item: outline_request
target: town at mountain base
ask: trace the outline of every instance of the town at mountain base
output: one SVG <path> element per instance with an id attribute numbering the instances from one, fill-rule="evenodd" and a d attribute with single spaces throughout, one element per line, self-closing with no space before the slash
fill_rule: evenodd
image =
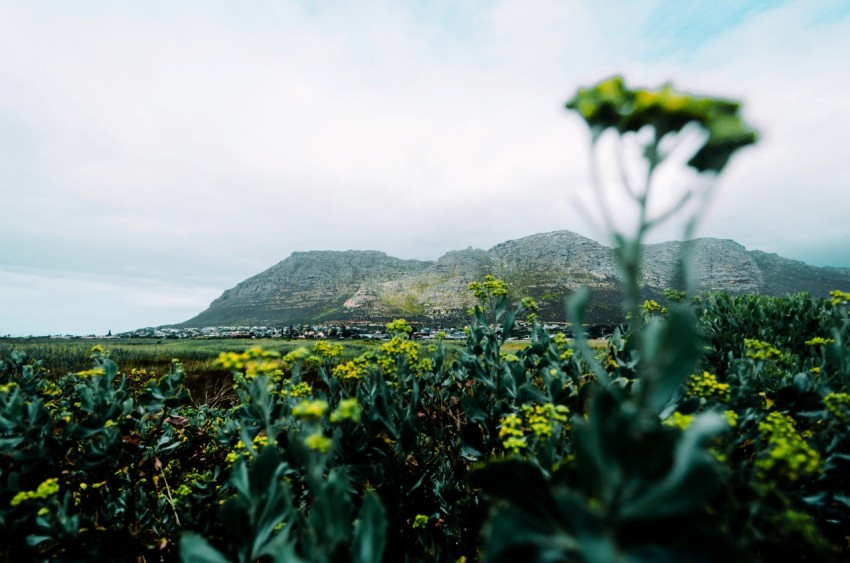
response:
<path id="1" fill-rule="evenodd" d="M 474 300 L 467 288 L 469 283 L 490 274 L 507 281 L 513 298 L 532 297 L 538 302 L 541 321 L 566 322 L 564 299 L 582 285 L 591 289 L 586 322 L 596 324 L 614 324 L 623 320 L 622 299 L 613 249 L 569 231 L 555 231 L 503 242 L 488 250 L 474 249 L 451 251 L 435 261 L 403 260 L 378 251 L 322 251 L 296 252 L 279 263 L 225 291 L 207 310 L 175 327 L 242 326 L 285 326 L 297 324 L 378 323 L 399 317 L 436 326 L 454 326 L 463 322 Z M 693 275 L 699 289 L 774 295 L 806 290 L 814 296 L 826 296 L 829 290 L 850 288 L 850 269 L 816 267 L 760 251 L 749 251 L 735 241 L 706 238 L 685 242 L 668 242 L 644 246 L 643 291 L 647 299 L 660 299 L 665 289 L 679 287 L 679 258 L 685 244 L 689 249 Z"/>

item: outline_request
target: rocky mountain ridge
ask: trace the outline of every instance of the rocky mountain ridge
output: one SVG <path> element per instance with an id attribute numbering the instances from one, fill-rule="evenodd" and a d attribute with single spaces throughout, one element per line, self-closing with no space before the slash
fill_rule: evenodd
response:
<path id="1" fill-rule="evenodd" d="M 402 260 L 378 251 L 320 251 L 296 252 L 281 262 L 225 291 L 207 310 L 178 326 L 264 325 L 269 326 L 325 322 L 383 321 L 398 317 L 437 324 L 462 323 L 473 300 L 466 287 L 488 273 L 506 280 L 515 297 L 531 296 L 539 303 L 541 320 L 565 321 L 563 300 L 580 286 L 591 287 L 588 322 L 617 323 L 622 317 L 617 265 L 611 248 L 570 231 L 555 231 L 503 242 L 488 250 L 474 249 L 451 251 L 434 261 Z M 850 288 L 850 269 L 816 267 L 759 251 L 749 251 L 735 241 L 707 238 L 685 242 L 674 241 L 644 246 L 643 288 L 646 297 L 659 299 L 665 289 L 676 285 L 680 252 L 688 247 L 697 284 L 703 290 L 780 295 L 797 291 L 808 291 L 814 295 L 826 295 L 829 290 Z"/>

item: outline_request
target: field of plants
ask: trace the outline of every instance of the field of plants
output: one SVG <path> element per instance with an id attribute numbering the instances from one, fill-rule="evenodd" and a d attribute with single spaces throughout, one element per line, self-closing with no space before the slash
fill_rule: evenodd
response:
<path id="1" fill-rule="evenodd" d="M 850 449 L 850 349 L 847 345 L 850 294 L 836 292 L 832 299 L 740 297 L 719 294 L 668 304 L 644 303 L 638 324 L 645 346 L 659 351 L 642 362 L 634 346 L 634 330 L 616 334 L 601 352 L 547 333 L 538 324 L 528 347 L 505 353 L 496 325 L 508 330 L 518 315 L 533 315 L 534 304 L 526 299 L 511 311 L 505 285 L 491 278 L 473 286 L 481 301 L 470 324 L 466 348 L 449 362 L 443 342 L 421 344 L 408 339 L 406 322 L 390 323 L 393 339 L 352 357 L 340 343 L 323 341 L 285 353 L 257 348 L 218 354 L 217 365 L 233 374 L 238 402 L 233 408 L 216 408 L 190 400 L 180 362 L 156 378 L 138 368 L 123 372 L 100 345 L 90 351 L 90 369 L 56 376 L 19 351 L 6 356 L 0 366 L 0 519 L 5 560 L 74 559 L 222 561 L 287 560 L 473 560 L 562 559 L 715 560 L 719 558 L 821 560 L 846 558 Z M 675 354 L 664 350 L 675 339 Z"/>
<path id="2" fill-rule="evenodd" d="M 640 214 L 636 233 L 626 237 L 606 218 L 617 245 L 629 321 L 597 350 L 579 333 L 574 341 L 548 333 L 536 319 L 536 304 L 490 276 L 469 285 L 479 304 L 471 310 L 465 346 L 451 355 L 442 341 L 411 341 L 411 327 L 401 318 L 386 326 L 392 339 L 364 350 L 328 340 L 290 349 L 243 348 L 216 354 L 216 368 L 232 376 L 233 405 L 197 399 L 187 389 L 186 367 L 175 360 L 167 370 L 123 367 L 117 352 L 93 346 L 87 369 L 48 372 L 40 359 L 18 350 L 7 353 L 0 364 L 0 552 L 5 560 L 268 561 L 767 561 L 850 560 L 850 293 L 839 287 L 825 300 L 798 294 L 782 298 L 693 292 L 688 286 L 688 256 L 682 257 L 682 286 L 668 291 L 664 303 L 640 300 L 640 249 L 646 233 L 696 199 L 707 198 L 709 187 L 692 188 L 660 216 L 647 213 L 653 174 L 669 155 L 667 138 L 686 133 L 692 123 L 703 129 L 703 144 L 687 164 L 700 174 L 716 178 L 736 150 L 756 141 L 734 102 L 684 95 L 670 89 L 629 90 L 617 76 L 580 92 L 567 106 L 581 113 L 596 140 L 606 132 L 639 144 L 647 166 L 645 185 L 626 185 Z M 505 337 L 519 318 L 535 323 L 529 343 L 507 349 Z M 581 326 L 587 294 L 579 289 L 567 305 L 574 326 Z"/>
<path id="3" fill-rule="evenodd" d="M 194 402 L 217 406 L 228 405 L 237 398 L 233 390 L 233 377 L 229 370 L 222 368 L 216 361 L 222 352 L 241 352 L 256 347 L 284 355 L 304 345 L 304 341 L 296 340 L 235 338 L 229 339 L 188 339 L 184 340 L 144 338 L 130 339 L 95 339 L 7 338 L 0 341 L 0 357 L 10 355 L 13 351 L 24 352 L 27 357 L 40 359 L 42 368 L 49 374 L 63 374 L 88 370 L 91 366 L 91 350 L 95 345 L 108 349 L 110 358 L 128 373 L 136 372 L 153 376 L 167 372 L 176 358 L 187 374 L 183 384 L 190 392 Z M 368 341 L 353 341 L 346 344 L 345 358 L 352 359 L 375 345 Z"/>

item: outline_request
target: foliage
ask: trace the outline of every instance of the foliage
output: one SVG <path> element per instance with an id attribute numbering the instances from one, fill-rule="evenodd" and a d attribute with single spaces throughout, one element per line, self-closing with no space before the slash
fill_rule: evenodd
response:
<path id="1" fill-rule="evenodd" d="M 627 555 L 634 558 L 768 558 L 791 554 L 829 559 L 844 547 L 842 525 L 850 508 L 848 406 L 848 305 L 798 296 L 781 299 L 708 295 L 691 304 L 672 304 L 666 312 L 640 317 L 644 355 L 630 345 L 631 331 L 617 332 L 600 354 L 535 325 L 528 347 L 506 351 L 502 347 L 516 317 L 534 311 L 529 299 L 512 308 L 500 286 L 490 284 L 472 312 L 465 350 L 455 362 L 447 362 L 442 342 L 389 341 L 349 361 L 335 343 L 282 355 L 258 350 L 222 354 L 219 362 L 232 370 L 239 402 L 231 409 L 195 408 L 182 385 L 186 375 L 178 362 L 162 377 L 138 382 L 138 375 L 123 375 L 101 349 L 94 350 L 91 369 L 55 378 L 17 352 L 3 361 L 0 397 L 3 544 L 6 556 L 18 559 L 106 557 L 249 561 L 264 557 L 292 560 L 370 560 L 467 559 L 548 558 L 599 560 Z M 714 304 L 757 311 L 752 316 L 768 319 L 774 310 L 817 316 L 816 332 L 748 331 L 719 326 Z M 721 335 L 725 358 L 698 352 Z M 320 364 L 304 369 L 317 355 Z"/>

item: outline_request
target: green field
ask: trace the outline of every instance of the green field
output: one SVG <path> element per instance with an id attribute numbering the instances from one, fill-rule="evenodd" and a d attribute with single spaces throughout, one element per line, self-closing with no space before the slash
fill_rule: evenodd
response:
<path id="1" fill-rule="evenodd" d="M 300 347 L 312 348 L 317 340 L 254 339 L 189 339 L 181 340 L 140 338 L 136 339 L 94 338 L 63 339 L 41 338 L 8 338 L 0 340 L 0 358 L 16 350 L 26 353 L 29 358 L 40 360 L 43 366 L 51 375 L 56 377 L 92 368 L 91 349 L 95 346 L 100 345 L 126 374 L 134 369 L 145 371 L 153 376 L 160 376 L 168 371 L 174 358 L 180 361 L 186 373 L 186 385 L 195 400 L 200 403 L 217 402 L 224 396 L 231 398 L 232 375 L 230 371 L 214 365 L 221 352 L 240 352 L 257 347 L 284 355 Z M 382 341 L 372 340 L 346 340 L 338 342 L 344 346 L 343 359 L 350 360 L 370 349 L 376 350 Z M 445 344 L 451 358 L 463 347 L 460 341 L 450 341 Z M 505 351 L 515 351 L 527 346 L 527 341 L 512 341 L 505 344 Z"/>

